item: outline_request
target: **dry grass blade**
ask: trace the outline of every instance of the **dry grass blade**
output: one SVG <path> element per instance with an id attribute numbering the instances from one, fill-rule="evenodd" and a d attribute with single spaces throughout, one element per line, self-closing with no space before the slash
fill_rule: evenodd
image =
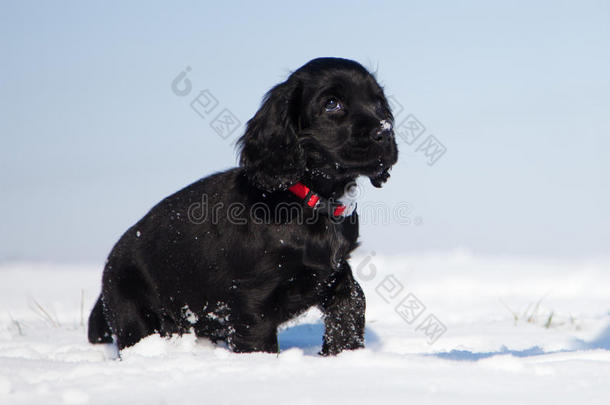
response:
<path id="1" fill-rule="evenodd" d="M 52 317 L 49 313 L 49 312 L 44 309 L 36 300 L 32 299 L 32 301 L 35 305 L 34 312 L 40 316 L 43 320 L 47 321 L 54 327 L 58 327 L 60 326 L 59 322 Z"/>

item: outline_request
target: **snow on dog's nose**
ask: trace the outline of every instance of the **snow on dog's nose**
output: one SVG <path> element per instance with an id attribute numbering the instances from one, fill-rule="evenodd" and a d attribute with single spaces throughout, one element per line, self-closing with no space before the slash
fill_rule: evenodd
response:
<path id="1" fill-rule="evenodd" d="M 380 123 L 379 127 L 373 130 L 371 135 L 374 140 L 377 141 L 382 141 L 386 135 L 388 135 L 391 131 L 393 127 L 391 122 L 385 119 L 380 121 Z"/>

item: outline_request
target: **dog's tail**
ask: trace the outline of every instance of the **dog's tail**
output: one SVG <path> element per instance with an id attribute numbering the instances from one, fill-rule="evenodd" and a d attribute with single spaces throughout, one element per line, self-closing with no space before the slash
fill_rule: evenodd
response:
<path id="1" fill-rule="evenodd" d="M 104 316 L 102 298 L 100 295 L 89 317 L 88 328 L 88 340 L 92 343 L 112 343 L 113 340 L 110 328 Z"/>

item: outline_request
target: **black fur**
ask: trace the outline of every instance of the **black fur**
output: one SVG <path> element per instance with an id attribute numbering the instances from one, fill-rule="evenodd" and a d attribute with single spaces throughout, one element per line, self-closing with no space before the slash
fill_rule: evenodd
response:
<path id="1" fill-rule="evenodd" d="M 277 353 L 277 326 L 313 306 L 319 307 L 324 314 L 325 330 L 322 355 L 364 347 L 365 301 L 363 291 L 354 279 L 347 260 L 351 251 L 357 246 L 358 220 L 356 212 L 342 221 L 311 210 L 286 189 L 299 180 L 324 198 L 338 198 L 359 175 L 367 176 L 377 188 L 390 176 L 388 172 L 398 157 L 392 129 L 380 121 L 392 122 L 392 116 L 382 89 L 370 73 L 356 62 L 335 58 L 318 58 L 306 64 L 268 92 L 260 109 L 250 121 L 239 143 L 241 150 L 240 167 L 204 178 L 163 200 L 122 236 L 109 255 L 103 275 L 102 293 L 89 318 L 89 340 L 93 343 L 116 342 L 120 350 L 155 332 L 165 336 L 191 331 L 215 341 L 223 340 L 236 352 L 264 351 Z"/>

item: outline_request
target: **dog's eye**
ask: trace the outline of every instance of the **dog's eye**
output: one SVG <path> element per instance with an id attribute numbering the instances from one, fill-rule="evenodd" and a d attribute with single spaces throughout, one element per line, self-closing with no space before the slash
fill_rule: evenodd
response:
<path id="1" fill-rule="evenodd" d="M 325 107 L 325 111 L 328 112 L 333 112 L 338 111 L 342 109 L 342 106 L 338 99 L 334 97 L 331 97 L 326 100 Z"/>

